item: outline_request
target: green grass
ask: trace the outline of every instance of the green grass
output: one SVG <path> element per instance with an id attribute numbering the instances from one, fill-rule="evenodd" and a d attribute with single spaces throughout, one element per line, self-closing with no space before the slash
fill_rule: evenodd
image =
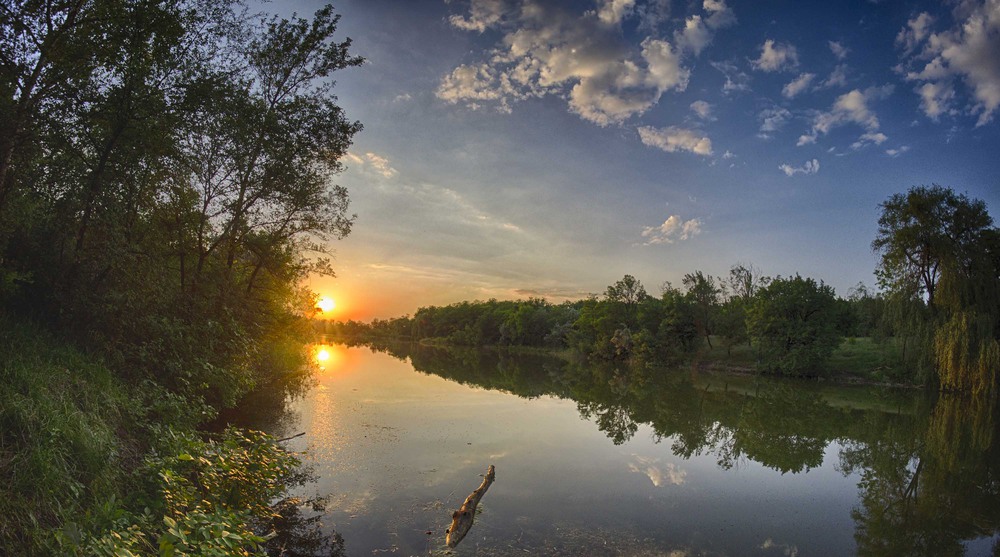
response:
<path id="1" fill-rule="evenodd" d="M 120 496 L 122 461 L 136 457 L 127 440 L 131 413 L 135 403 L 125 387 L 105 367 L 35 327 L 0 316 L 0 401 L 0 514 L 0 554 L 41 554 L 52 540 L 52 531 L 72 521 L 79 523 L 101 520 L 102 508 L 110 512 L 108 502 Z"/>
<path id="2" fill-rule="evenodd" d="M 835 376 L 848 376 L 870 381 L 885 383 L 896 383 L 905 381 L 902 373 L 900 351 L 896 341 L 893 338 L 880 343 L 869 337 L 850 337 L 843 340 L 841 344 L 833 353 L 827 363 L 827 367 L 830 373 Z"/>
<path id="3" fill-rule="evenodd" d="M 844 338 L 825 364 L 825 376 L 834 380 L 857 381 L 888 384 L 907 383 L 906 375 L 901 365 L 900 350 L 896 341 L 892 338 L 880 343 L 869 337 Z M 695 357 L 695 362 L 700 365 L 706 365 L 737 370 L 755 370 L 757 356 L 754 348 L 744 343 L 727 349 L 721 338 L 713 337 L 713 345 L 711 349 L 705 344 Z"/>

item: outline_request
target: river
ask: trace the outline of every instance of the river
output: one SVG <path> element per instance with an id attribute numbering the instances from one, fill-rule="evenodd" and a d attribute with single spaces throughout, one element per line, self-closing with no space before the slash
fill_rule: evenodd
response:
<path id="1" fill-rule="evenodd" d="M 929 400 L 923 393 L 711 374 L 692 370 L 641 370 L 567 363 L 558 359 L 413 347 L 386 349 L 324 345 L 314 349 L 323 356 L 313 384 L 275 409 L 249 403 L 237 422 L 283 437 L 306 432 L 284 444 L 301 455 L 317 479 L 301 489 L 302 497 L 320 496 L 325 503 L 307 512 L 319 517 L 323 535 L 342 543 L 333 552 L 345 555 L 449 555 L 444 543 L 451 515 L 480 483 L 488 465 L 495 465 L 496 479 L 483 498 L 470 533 L 450 555 L 626 555 L 631 556 L 996 555 L 1000 548 L 1000 445 L 995 406 L 964 399 Z"/>

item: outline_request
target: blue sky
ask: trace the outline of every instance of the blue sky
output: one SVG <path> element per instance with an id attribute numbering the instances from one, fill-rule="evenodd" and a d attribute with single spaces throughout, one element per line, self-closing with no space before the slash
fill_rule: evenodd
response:
<path id="1" fill-rule="evenodd" d="M 335 91 L 349 116 L 364 123 L 337 182 L 348 187 L 358 220 L 351 236 L 335 244 L 337 279 L 312 279 L 313 289 L 337 298 L 344 316 L 364 319 L 413 313 L 418 307 L 468 299 L 545 297 L 557 302 L 599 292 L 626 273 L 639 277 L 650 293 L 694 270 L 724 276 L 734 263 L 751 263 L 770 275 L 800 274 L 824 280 L 843 295 L 859 281 L 873 287 L 876 259 L 870 249 L 882 200 L 915 185 L 937 183 L 986 201 L 995 216 L 1000 205 L 1000 0 L 961 2 L 880 2 L 595 0 L 582 2 L 538 0 L 357 0 L 338 3 L 340 37 L 350 37 L 367 64 L 338 73 Z M 298 13 L 310 14 L 320 3 L 296 2 Z"/>

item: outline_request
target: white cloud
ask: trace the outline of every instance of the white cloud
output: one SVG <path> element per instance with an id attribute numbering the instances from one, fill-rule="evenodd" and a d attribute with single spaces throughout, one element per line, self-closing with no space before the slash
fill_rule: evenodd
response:
<path id="1" fill-rule="evenodd" d="M 927 82 L 917 87 L 916 91 L 919 95 L 921 99 L 921 106 L 925 114 L 936 122 L 942 114 L 956 112 L 950 108 L 955 96 L 954 88 L 950 82 Z"/>
<path id="2" fill-rule="evenodd" d="M 499 101 L 498 109 L 505 112 L 510 112 L 509 99 L 521 96 L 511 86 L 509 79 L 498 75 L 487 63 L 477 65 L 461 65 L 453 70 L 451 74 L 445 76 L 436 92 L 437 97 L 451 104 L 463 102 L 473 109 L 480 108 L 479 101 Z"/>
<path id="3" fill-rule="evenodd" d="M 712 115 L 712 108 L 710 104 L 705 101 L 699 100 L 694 102 L 690 106 L 691 110 L 695 112 L 700 118 L 705 120 L 714 119 Z"/>
<path id="4" fill-rule="evenodd" d="M 398 174 L 397 170 L 390 166 L 389 160 L 372 152 L 367 152 L 365 155 L 371 167 L 385 178 L 391 178 Z"/>
<path id="5" fill-rule="evenodd" d="M 809 161 L 806 161 L 802 167 L 793 167 L 788 164 L 781 164 L 778 168 L 788 176 L 790 177 L 796 174 L 815 174 L 819 171 L 820 165 L 817 159 L 813 159 Z"/>
<path id="6" fill-rule="evenodd" d="M 909 20 L 906 26 L 897 34 L 896 41 L 897 46 L 901 46 L 907 54 L 911 53 L 921 42 L 929 36 L 929 26 L 934 23 L 934 18 L 927 13 L 924 12 Z"/>
<path id="7" fill-rule="evenodd" d="M 697 55 L 712 41 L 713 33 L 708 27 L 699 15 L 693 15 L 686 20 L 684 29 L 675 33 L 675 41 L 679 48 L 692 52 Z"/>
<path id="8" fill-rule="evenodd" d="M 885 153 L 891 157 L 896 157 L 910 150 L 909 146 L 904 145 L 897 148 L 892 148 L 885 150 Z"/>
<path id="9" fill-rule="evenodd" d="M 661 466 L 661 459 L 654 457 L 645 457 L 637 455 L 633 455 L 634 462 L 629 462 L 628 467 L 631 472 L 644 474 L 648 477 L 655 487 L 661 487 L 665 485 L 680 485 L 686 482 L 687 472 L 682 469 L 674 463 L 667 463 Z M 685 554 L 681 552 L 676 552 L 678 557 Z M 674 557 L 676 553 L 672 552 L 668 557 Z"/>
<path id="10" fill-rule="evenodd" d="M 349 162 L 355 165 L 362 172 L 378 174 L 385 178 L 394 178 L 399 173 L 396 169 L 392 167 L 388 158 L 379 155 L 373 152 L 367 152 L 362 156 L 352 152 L 348 152 L 345 157 Z"/>
<path id="11" fill-rule="evenodd" d="M 931 32 L 932 17 L 924 13 L 910 20 L 897 37 L 897 44 L 903 48 L 904 59 L 901 66 L 920 68 L 906 73 L 907 80 L 920 82 L 916 90 L 921 97 L 921 105 L 926 115 L 932 119 L 951 111 L 950 104 L 956 93 L 952 82 L 961 81 L 968 88 L 972 98 L 969 114 L 978 115 L 976 125 L 981 126 L 991 122 L 1000 104 L 1000 0 L 968 0 L 955 9 L 956 24 L 942 32 Z"/>
<path id="12" fill-rule="evenodd" d="M 880 132 L 867 132 L 860 136 L 858 140 L 851 145 L 851 149 L 858 150 L 870 144 L 880 145 L 885 142 L 888 138 L 886 135 Z"/>
<path id="13" fill-rule="evenodd" d="M 773 72 L 793 69 L 798 66 L 798 57 L 796 48 L 792 45 L 788 44 L 778 43 L 771 39 L 767 39 L 762 46 L 761 53 L 758 59 L 752 61 L 753 68 L 765 72 Z"/>
<path id="14" fill-rule="evenodd" d="M 839 42 L 829 41 L 828 44 L 835 57 L 839 60 L 845 60 L 850 50 Z"/>
<path id="15" fill-rule="evenodd" d="M 790 99 L 807 90 L 816 75 L 812 73 L 802 73 L 795 79 L 784 86 L 782 90 L 783 96 Z"/>
<path id="16" fill-rule="evenodd" d="M 832 87 L 839 86 L 843 87 L 847 85 L 847 64 L 839 64 L 834 69 L 826 80 L 821 85 L 824 87 Z"/>
<path id="17" fill-rule="evenodd" d="M 791 119 L 792 115 L 790 111 L 781 107 L 774 107 L 776 108 L 765 109 L 760 112 L 757 117 L 761 123 L 758 136 L 765 138 L 769 138 L 771 133 L 779 130 Z"/>
<path id="18" fill-rule="evenodd" d="M 711 14 L 707 19 L 706 24 L 713 29 L 718 29 L 728 27 L 736 24 L 737 20 L 734 12 L 726 5 L 725 0 L 704 0 L 703 5 L 705 11 Z"/>
<path id="19" fill-rule="evenodd" d="M 685 241 L 701 233 L 702 222 L 698 219 L 692 219 L 685 221 L 678 215 L 670 215 L 660 226 L 645 227 L 640 235 L 646 240 L 643 245 L 668 244 L 673 243 L 677 240 Z"/>
<path id="20" fill-rule="evenodd" d="M 721 72 L 725 78 L 725 82 L 723 86 L 723 92 L 728 94 L 729 92 L 750 91 L 749 83 L 751 78 L 746 73 L 741 71 L 734 63 L 722 61 L 724 62 L 710 62 L 713 68 Z"/>
<path id="21" fill-rule="evenodd" d="M 724 0 L 704 0 L 703 7 L 708 16 L 694 15 L 687 18 L 683 29 L 675 33 L 675 42 L 680 49 L 692 53 L 697 56 L 707 46 L 712 42 L 716 30 L 736 24 L 736 17 L 732 10 L 725 4 Z"/>
<path id="22" fill-rule="evenodd" d="M 509 9 L 508 2 L 501 0 L 472 0 L 468 17 L 464 17 L 459 15 L 452 15 L 448 20 L 454 27 L 468 31 L 475 31 L 482 33 L 488 28 L 500 23 L 504 15 Z"/>
<path id="23" fill-rule="evenodd" d="M 633 12 L 635 5 L 635 0 L 599 0 L 597 14 L 599 20 L 606 24 L 616 25 L 621 23 L 622 20 Z"/>
<path id="24" fill-rule="evenodd" d="M 734 154 L 728 150 L 726 150 L 722 156 L 723 159 L 729 159 L 736 158 Z"/>
<path id="25" fill-rule="evenodd" d="M 638 30 L 655 34 L 662 23 L 669 20 L 670 14 L 671 0 L 650 0 L 645 3 L 641 4 L 634 9 L 639 21 Z"/>
<path id="26" fill-rule="evenodd" d="M 554 4 L 533 0 L 487 1 L 473 3 L 469 16 L 461 18 L 460 28 L 477 30 L 484 26 L 499 27 L 505 34 L 488 61 L 460 66 L 444 77 L 437 90 L 437 96 L 448 103 L 465 105 L 474 109 L 488 103 L 508 112 L 514 103 L 532 97 L 551 95 L 567 99 L 569 110 L 601 126 L 620 123 L 631 117 L 642 114 L 658 102 L 665 92 L 686 90 L 691 71 L 684 66 L 682 49 L 662 39 L 648 37 L 637 47 L 627 45 L 617 24 L 634 13 L 646 18 L 661 3 L 645 4 L 641 10 L 630 0 L 601 0 L 597 9 L 575 15 Z"/>
<path id="27" fill-rule="evenodd" d="M 704 156 L 712 155 L 712 144 L 710 138 L 696 131 L 672 126 L 665 128 L 659 129 L 648 126 L 642 126 L 637 129 L 643 144 L 671 153 L 679 151 L 685 151 Z"/>
<path id="28" fill-rule="evenodd" d="M 879 129 L 879 122 L 877 115 L 868 107 L 871 101 L 883 98 L 892 92 L 892 86 L 886 86 L 877 88 L 869 88 L 863 92 L 856 89 L 839 96 L 829 111 L 820 113 L 816 115 L 810 132 L 801 136 L 797 142 L 799 146 L 815 142 L 819 135 L 828 133 L 832 128 L 851 123 L 857 124 L 871 133 Z"/>

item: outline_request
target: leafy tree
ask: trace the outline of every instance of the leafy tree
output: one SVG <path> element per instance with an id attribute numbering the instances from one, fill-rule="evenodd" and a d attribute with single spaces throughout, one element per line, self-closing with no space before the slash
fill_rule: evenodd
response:
<path id="1" fill-rule="evenodd" d="M 684 275 L 682 282 L 687 289 L 687 295 L 692 301 L 695 308 L 695 323 L 699 332 L 707 341 L 709 348 L 712 348 L 711 337 L 714 331 L 716 313 L 722 291 L 712 276 L 706 275 L 700 271 Z"/>
<path id="2" fill-rule="evenodd" d="M 833 289 L 821 282 L 817 284 L 814 280 L 797 275 L 787 279 L 778 277 L 759 293 L 748 314 L 747 322 L 750 335 L 758 349 L 762 368 L 787 374 L 798 375 L 815 375 L 840 341 L 833 322 L 836 300 Z"/>
<path id="3" fill-rule="evenodd" d="M 890 290 L 901 290 L 926 296 L 927 306 L 934 308 L 938 284 L 946 267 L 961 267 L 969 265 L 984 234 L 990 229 L 992 222 L 984 202 L 970 199 L 964 194 L 959 195 L 949 188 L 934 185 L 914 187 L 904 194 L 895 194 L 882 204 L 882 213 L 878 222 L 878 233 L 871 247 L 881 258 L 877 273 L 883 286 Z"/>
<path id="4" fill-rule="evenodd" d="M 905 194 L 896 194 L 882 204 L 883 212 L 879 222 L 879 234 L 871 246 L 882 256 L 878 272 L 880 280 L 889 290 L 896 307 L 888 315 L 896 317 L 894 324 L 898 334 L 904 337 L 915 337 L 922 364 L 928 367 L 933 363 L 942 389 L 993 393 L 999 384 L 995 371 L 1000 365 L 1000 234 L 996 229 L 983 201 L 957 194 L 950 189 L 935 185 L 931 187 L 913 187 Z M 914 301 L 919 305 L 926 299 L 926 312 L 914 307 Z"/>

